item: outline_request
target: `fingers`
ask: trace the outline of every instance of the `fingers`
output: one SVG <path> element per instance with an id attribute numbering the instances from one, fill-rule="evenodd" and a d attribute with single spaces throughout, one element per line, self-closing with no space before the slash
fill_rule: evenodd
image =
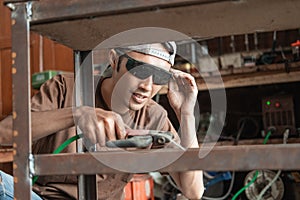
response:
<path id="1" fill-rule="evenodd" d="M 118 139 L 124 139 L 126 135 L 126 127 L 120 115 L 116 115 L 115 121 L 116 127 L 115 125 L 116 130 L 116 134 Z"/>
<path id="2" fill-rule="evenodd" d="M 97 113 L 98 117 L 98 128 L 99 132 L 97 134 L 97 138 L 98 142 L 101 146 L 105 146 L 106 141 L 112 140 L 123 139 L 125 138 L 126 132 L 125 126 L 121 116 L 113 112 L 109 111 L 105 111 L 105 113 L 97 111 L 100 113 Z"/>
<path id="3" fill-rule="evenodd" d="M 76 124 L 82 132 L 84 136 L 84 142 L 87 148 L 96 144 L 101 146 L 105 146 L 106 141 L 111 140 L 121 139 L 125 138 L 126 132 L 125 126 L 121 116 L 111 111 L 106 111 L 102 109 L 98 108 L 95 109 L 90 107 L 82 107 L 76 111 L 76 115 L 74 115 Z"/>
<path id="4" fill-rule="evenodd" d="M 99 121 L 96 128 L 97 128 L 96 135 L 95 133 L 97 140 L 95 144 L 97 143 L 101 146 L 105 146 L 105 144 L 106 138 L 104 133 L 105 133 L 104 123 L 103 121 Z"/>
<path id="5" fill-rule="evenodd" d="M 184 89 L 197 89 L 196 83 L 194 77 L 190 74 L 180 71 L 181 70 L 170 69 L 170 73 L 171 72 L 173 76 L 173 80 L 169 82 L 169 89 L 172 90 L 176 90 L 175 81 L 179 90 Z"/>

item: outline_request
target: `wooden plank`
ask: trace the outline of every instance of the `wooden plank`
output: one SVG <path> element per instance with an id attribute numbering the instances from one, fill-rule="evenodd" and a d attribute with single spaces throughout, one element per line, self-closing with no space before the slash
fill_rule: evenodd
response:
<path id="1" fill-rule="evenodd" d="M 264 140 L 265 139 L 260 139 L 256 138 L 254 139 L 243 139 L 238 141 L 238 145 L 256 145 L 263 144 Z M 268 144 L 283 144 L 283 139 L 281 138 L 272 138 L 268 139 Z M 221 146 L 232 146 L 234 145 L 234 141 L 220 141 L 216 143 L 216 145 Z M 300 138 L 288 138 L 288 144 L 300 143 Z M 210 144 L 208 143 L 207 143 L 208 145 Z"/>
<path id="2" fill-rule="evenodd" d="M 246 74 L 243 78 L 243 76 L 231 76 L 225 77 L 223 78 L 224 88 L 230 88 L 239 87 L 252 86 L 259 85 L 274 84 L 283 83 L 296 82 L 300 81 L 300 71 L 296 71 L 294 72 L 288 73 L 284 72 L 278 73 L 258 73 L 254 75 L 247 76 Z M 202 81 L 197 81 L 197 83 L 199 90 L 218 89 L 222 88 L 223 86 L 221 82 L 220 84 L 220 79 L 210 78 L 211 79 L 207 79 L 205 83 Z"/>
<path id="3" fill-rule="evenodd" d="M 11 48 L 11 38 L 1 38 L 0 41 L 0 50 L 3 49 Z"/>
<path id="4" fill-rule="evenodd" d="M 198 74 L 192 74 L 195 76 L 197 85 L 199 91 L 203 91 L 213 89 L 229 88 L 250 86 L 271 84 L 296 82 L 300 81 L 300 73 L 299 69 L 300 65 L 300 62 L 296 62 L 294 63 L 290 63 L 290 73 L 285 72 L 285 68 L 284 64 L 277 64 L 257 66 L 246 69 L 241 68 L 233 70 L 234 69 L 219 70 L 221 71 L 215 72 Z M 163 87 L 159 93 L 162 94 L 166 94 L 168 89 L 167 87 Z M 249 73 L 250 70 L 253 73 Z M 247 66 L 243 68 L 248 68 Z"/>
<path id="5" fill-rule="evenodd" d="M 11 162 L 13 161 L 13 150 L 11 149 L 0 149 L 0 163 Z"/>
<path id="6" fill-rule="evenodd" d="M 1 88 L 2 108 L 2 115 L 5 116 L 6 116 L 11 113 L 12 107 L 12 85 L 11 66 L 12 61 L 11 56 L 11 49 L 5 49 L 0 51 L 0 58 L 1 76 L 0 80 L 1 82 L 0 84 Z"/>

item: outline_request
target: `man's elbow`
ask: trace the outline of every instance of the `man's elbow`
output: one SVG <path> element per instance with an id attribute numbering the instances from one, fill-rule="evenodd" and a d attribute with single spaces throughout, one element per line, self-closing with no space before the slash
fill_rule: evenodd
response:
<path id="1" fill-rule="evenodd" d="M 185 191 L 184 194 L 185 197 L 191 200 L 198 200 L 202 198 L 204 192 L 204 188 L 192 188 L 190 189 Z"/>

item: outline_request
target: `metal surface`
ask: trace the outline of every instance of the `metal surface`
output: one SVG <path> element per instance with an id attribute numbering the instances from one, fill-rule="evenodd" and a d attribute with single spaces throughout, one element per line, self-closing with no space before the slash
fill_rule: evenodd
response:
<path id="1" fill-rule="evenodd" d="M 300 1 L 288 0 L 254 0 L 232 1 L 220 1 L 213 3 L 203 3 L 203 1 L 180 1 L 171 0 L 159 2 L 160 1 L 145 1 L 139 0 L 134 2 L 129 0 L 123 1 L 108 1 L 110 2 L 91 0 L 87 1 L 53 1 L 47 1 L 33 2 L 33 22 L 52 20 L 45 23 L 33 24 L 32 30 L 52 38 L 56 41 L 77 50 L 90 50 L 106 39 L 121 32 L 142 27 L 158 27 L 165 28 L 177 31 L 191 37 L 203 38 L 210 37 L 214 37 L 280 30 L 295 29 L 300 27 L 300 13 L 298 8 L 300 7 Z M 129 44 L 147 42 L 152 42 L 158 38 L 145 37 L 133 37 L 125 40 Z M 180 35 L 168 35 L 168 38 L 161 37 L 158 39 L 162 41 L 169 40 L 181 40 Z M 62 21 L 55 21 L 54 16 L 67 16 L 60 19 Z M 115 44 L 109 43 L 113 46 L 121 45 L 116 39 Z"/>
<path id="2" fill-rule="evenodd" d="M 238 171 L 244 171 L 256 169 L 280 169 L 291 170 L 300 168 L 300 162 L 299 158 L 300 152 L 300 144 L 291 144 L 287 145 L 258 145 L 236 146 L 219 146 L 214 148 L 204 159 L 198 159 L 199 149 L 189 149 L 178 159 L 169 165 L 157 171 L 165 172 L 168 171 L 176 171 L 199 170 L 199 169 L 213 171 L 227 171 L 231 170 Z M 158 158 L 162 159 L 171 157 L 175 157 L 182 152 L 178 150 L 166 150 L 164 151 L 158 151 L 153 154 L 146 154 L 144 150 L 132 156 L 132 152 L 121 151 L 123 152 L 116 151 L 79 154 L 63 154 L 55 156 L 51 155 L 35 155 L 35 166 L 39 166 L 35 169 L 36 175 L 67 174 L 76 174 L 115 173 L 121 173 L 120 171 L 111 168 L 105 165 L 94 157 L 101 156 L 101 159 L 109 159 L 120 160 L 126 167 L 130 166 L 138 171 L 142 169 L 153 162 L 157 162 Z M 148 162 L 141 162 L 142 157 L 146 158 Z M 54 163 L 61 163 L 58 165 Z"/>
<path id="3" fill-rule="evenodd" d="M 282 136 L 286 129 L 289 129 L 291 133 L 292 134 L 296 135 L 296 127 L 295 120 L 293 96 L 289 95 L 273 95 L 268 97 L 264 97 L 262 100 L 262 115 L 263 119 L 264 129 L 266 132 L 271 128 L 275 129 L 271 136 Z"/>
<path id="4" fill-rule="evenodd" d="M 15 199 L 31 199 L 31 182 L 29 166 L 29 157 L 31 153 L 31 134 L 30 91 L 30 68 L 29 45 L 29 22 L 27 14 L 27 4 L 17 4 L 12 12 L 11 19 L 12 17 L 12 60 L 13 94 L 13 143 L 14 153 L 13 151 L 14 159 L 13 167 L 14 173 L 14 183 Z"/>
<path id="5" fill-rule="evenodd" d="M 86 1 L 78 0 L 65 1 L 57 0 L 44 0 L 42 1 L 34 2 L 34 10 L 36 11 L 32 19 L 32 23 L 41 23 L 51 21 L 51 22 L 58 21 L 74 19 L 94 16 L 104 16 L 118 14 L 123 14 L 135 12 L 140 12 L 150 10 L 155 10 L 163 8 L 193 5 L 205 4 L 226 1 L 231 1 L 229 0 L 170 0 L 166 1 L 156 0 L 147 1 L 141 0 L 119 0 L 115 1 L 105 0 L 84 0 Z"/>
<path id="6" fill-rule="evenodd" d="M 76 84 L 80 84 L 78 93 L 76 93 L 76 100 L 79 97 L 81 104 L 78 102 L 77 106 L 88 106 L 95 107 L 94 79 L 93 72 L 93 54 L 90 52 L 78 52 L 78 56 L 80 57 L 80 66 L 77 67 L 76 74 L 77 78 L 76 80 Z M 97 199 L 97 188 L 96 175 L 80 175 L 78 185 L 78 196 L 80 200 L 91 199 Z M 81 142 L 81 147 L 78 147 L 82 150 L 77 152 L 83 152 L 85 148 Z"/>

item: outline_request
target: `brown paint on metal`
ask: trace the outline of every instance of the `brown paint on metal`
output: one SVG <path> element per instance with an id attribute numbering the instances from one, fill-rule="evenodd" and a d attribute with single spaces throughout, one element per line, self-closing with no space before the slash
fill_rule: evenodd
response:
<path id="1" fill-rule="evenodd" d="M 259 169 L 283 169 L 287 170 L 298 169 L 300 168 L 300 161 L 298 158 L 300 154 L 300 144 L 291 144 L 287 145 L 254 145 L 232 146 L 215 146 L 208 155 L 201 159 L 199 157 L 199 149 L 189 149 L 174 162 L 158 171 L 163 172 L 179 171 L 198 170 L 204 170 L 221 171 L 228 170 L 241 171 Z M 150 160 L 158 157 L 162 159 L 174 156 L 178 156 L 182 151 L 166 149 L 164 151 L 160 151 L 150 155 L 142 151 L 139 151 L 144 153 L 132 155 L 132 152 L 118 151 L 77 154 L 45 155 L 35 155 L 35 171 L 37 175 L 66 174 L 86 174 L 109 173 L 122 173 L 119 171 L 109 167 L 97 160 L 93 155 L 100 156 L 103 158 L 121 160 L 127 166 L 129 165 L 135 167 L 141 165 L 140 156 L 144 156 Z M 52 163 L 60 163 L 59 167 Z"/>
<path id="2" fill-rule="evenodd" d="M 300 27 L 300 13 L 298 9 L 300 6 L 300 1 L 286 0 L 288 1 L 276 0 L 253 0 L 249 1 L 241 1 L 237 2 L 227 1 L 215 3 L 169 8 L 165 8 L 154 10 L 149 10 L 141 12 L 133 11 L 129 13 L 97 17 L 88 19 L 84 17 L 78 20 L 71 20 L 65 19 L 64 21 L 33 25 L 31 29 L 51 38 L 75 50 L 90 50 L 106 39 L 121 32 L 136 28 L 145 27 L 160 27 L 174 30 L 185 34 L 191 37 L 198 37 L 202 38 L 224 36 L 267 31 L 293 29 Z M 128 43 L 147 42 L 145 41 L 137 41 L 137 37 L 133 37 L 131 41 L 127 41 Z M 37 9 L 36 16 L 40 14 Z M 77 2 L 74 2 L 75 8 Z M 168 38 L 175 40 L 177 38 Z M 80 34 L 77 33 L 80 29 Z"/>

